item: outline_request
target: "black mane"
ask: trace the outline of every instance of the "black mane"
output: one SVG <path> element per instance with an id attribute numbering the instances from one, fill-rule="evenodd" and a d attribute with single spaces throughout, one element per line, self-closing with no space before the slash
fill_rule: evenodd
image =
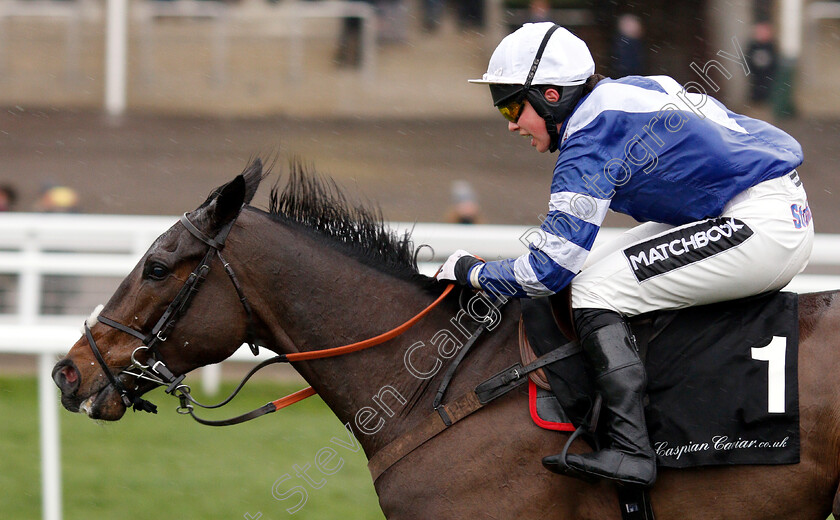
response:
<path id="1" fill-rule="evenodd" d="M 286 186 L 281 189 L 276 183 L 270 192 L 269 214 L 276 220 L 298 224 L 315 232 L 316 236 L 323 237 L 349 255 L 370 266 L 406 279 L 429 279 L 419 274 L 414 248 L 409 231 L 399 235 L 386 227 L 380 209 L 351 204 L 334 181 L 308 172 L 299 164 L 293 163 Z"/>

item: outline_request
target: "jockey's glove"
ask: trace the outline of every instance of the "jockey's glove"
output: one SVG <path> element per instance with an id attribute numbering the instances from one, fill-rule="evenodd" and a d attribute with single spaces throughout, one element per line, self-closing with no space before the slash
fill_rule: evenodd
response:
<path id="1" fill-rule="evenodd" d="M 466 285 L 475 289 L 482 289 L 478 280 L 478 275 L 481 270 L 481 265 L 484 261 L 463 250 L 456 250 L 446 261 L 441 267 L 436 276 L 437 280 L 453 280 L 462 285 Z"/>

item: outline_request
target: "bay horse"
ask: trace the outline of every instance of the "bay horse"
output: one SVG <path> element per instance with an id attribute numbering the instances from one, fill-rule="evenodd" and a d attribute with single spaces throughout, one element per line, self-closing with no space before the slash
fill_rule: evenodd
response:
<path id="1" fill-rule="evenodd" d="M 195 368 L 227 359 L 243 342 L 255 338 L 278 354 L 315 351 L 372 337 L 408 320 L 442 293 L 444 285 L 418 273 L 409 234 L 398 236 L 385 229 L 377 212 L 351 206 L 333 184 L 294 170 L 285 188 L 272 190 L 269 212 L 248 206 L 264 175 L 260 160 L 254 160 L 237 178 L 212 192 L 205 202 L 158 238 L 113 295 L 89 330 L 56 366 L 53 374 L 66 409 L 104 420 L 119 420 L 130 404 L 156 385 L 122 371 L 139 359 L 143 363 L 144 341 L 166 313 L 178 316 L 177 322 L 156 333 L 161 339 L 156 348 L 175 380 Z M 529 417 L 526 393 L 514 390 L 439 434 L 386 470 L 374 483 L 383 513 L 390 520 L 490 518 L 603 520 L 620 518 L 614 485 L 603 482 L 593 484 L 550 473 L 541 466 L 541 457 L 560 452 L 569 435 L 537 428 Z M 658 520 L 709 519 L 824 520 L 830 512 L 840 513 L 840 386 L 833 381 L 840 368 L 840 310 L 833 292 L 800 296 L 800 360 L 801 463 L 792 465 L 714 467 L 685 470 L 663 470 L 650 495 Z M 432 411 L 432 403 L 453 345 L 435 340 L 441 331 L 452 330 L 461 307 L 456 297 L 450 295 L 407 332 L 376 347 L 341 356 L 292 363 L 341 421 L 351 427 L 368 458 L 419 425 Z M 475 385 L 518 361 L 517 332 L 519 305 L 514 300 L 500 311 L 497 325 L 464 360 L 449 390 L 450 397 L 470 391 Z M 190 285 L 201 263 L 207 264 L 202 285 Z M 225 256 L 208 254 L 220 234 Z M 186 286 L 189 302 L 170 312 Z M 588 450 L 586 443 L 576 441 L 571 452 Z"/>

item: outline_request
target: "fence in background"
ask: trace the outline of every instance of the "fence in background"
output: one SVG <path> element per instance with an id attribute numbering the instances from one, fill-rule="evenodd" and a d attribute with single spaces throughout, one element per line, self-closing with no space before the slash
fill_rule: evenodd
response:
<path id="1" fill-rule="evenodd" d="M 289 37 L 289 54 L 288 75 L 294 79 L 300 79 L 304 69 L 303 48 L 304 28 L 306 20 L 343 20 L 350 17 L 360 21 L 360 70 L 368 79 L 372 79 L 375 72 L 377 11 L 370 3 L 347 0 L 323 0 L 315 1 L 285 0 L 274 2 L 255 0 L 246 0 L 238 4 L 230 4 L 220 1 L 196 0 L 143 0 L 134 6 L 133 17 L 140 22 L 139 33 L 141 40 L 141 62 L 145 79 L 149 80 L 154 73 L 152 62 L 155 44 L 154 26 L 157 19 L 169 18 L 210 20 L 213 24 L 212 40 L 207 47 L 212 48 L 213 62 L 212 78 L 221 85 L 227 80 L 227 67 L 229 40 L 232 25 L 248 24 L 249 32 L 256 32 L 264 37 L 283 35 Z M 125 40 L 128 34 L 115 36 Z"/>
<path id="2" fill-rule="evenodd" d="M 84 22 L 101 23 L 105 33 L 105 54 L 104 69 L 105 93 L 104 106 L 107 112 L 114 115 L 122 114 L 127 107 L 129 32 L 136 29 L 140 38 L 140 61 L 144 79 L 148 80 L 154 72 L 153 55 L 156 42 L 155 24 L 163 19 L 173 19 L 208 22 L 212 29 L 208 47 L 212 54 L 212 78 L 216 85 L 223 84 L 227 77 L 230 38 L 233 26 L 242 26 L 240 33 L 264 37 L 288 36 L 289 58 L 287 68 L 290 79 L 300 79 L 304 70 L 304 42 L 306 21 L 341 20 L 352 18 L 359 20 L 360 73 L 367 79 L 372 79 L 375 71 L 376 45 L 380 14 L 370 3 L 347 0 L 323 0 L 315 2 L 295 0 L 266 1 L 262 0 L 248 0 L 232 3 L 216 0 L 104 0 L 0 0 L 0 73 L 7 73 L 7 23 L 23 19 L 39 19 L 62 23 L 66 32 L 66 78 L 76 83 L 81 78 L 82 36 Z M 323 32 L 323 23 L 319 23 L 317 30 Z M 131 21 L 139 22 L 136 27 L 132 27 Z"/>
<path id="3" fill-rule="evenodd" d="M 51 371 L 57 355 L 64 354 L 80 336 L 79 329 L 85 316 L 97 304 L 105 301 L 116 288 L 118 283 L 134 266 L 156 237 L 177 221 L 177 217 L 13 214 L 0 214 L 0 352 L 39 355 L 38 371 L 42 480 L 43 519 L 59 520 L 61 516 L 61 478 L 57 390 L 51 380 Z M 488 259 L 517 256 L 525 252 L 525 244 L 536 229 L 525 226 L 470 226 L 446 224 L 395 224 L 391 226 L 397 230 L 413 229 L 414 244 L 431 246 L 420 251 L 421 272 L 431 275 L 452 251 L 461 248 Z M 810 267 L 830 274 L 804 274 L 797 277 L 787 289 L 801 292 L 840 289 L 840 235 L 818 235 Z M 216 366 L 203 369 L 202 383 L 211 390 L 218 386 L 219 370 Z M 595 246 L 616 235 L 621 230 L 603 229 Z M 232 356 L 237 360 L 255 360 L 246 347 Z"/>

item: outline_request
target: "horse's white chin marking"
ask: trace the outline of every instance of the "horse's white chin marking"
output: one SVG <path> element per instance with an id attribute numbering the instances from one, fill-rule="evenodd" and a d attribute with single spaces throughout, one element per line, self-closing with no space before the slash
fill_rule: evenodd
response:
<path id="1" fill-rule="evenodd" d="M 98 394 L 98 393 L 90 396 L 80 404 L 79 409 L 79 413 L 83 413 L 90 417 L 92 412 L 93 403 Z"/>
<path id="2" fill-rule="evenodd" d="M 104 304 L 98 304 L 94 309 L 90 315 L 85 321 L 85 323 L 88 327 L 92 327 L 96 322 L 99 315 L 104 307 Z M 81 334 L 83 335 L 85 334 L 84 329 L 85 328 L 81 328 Z"/>

